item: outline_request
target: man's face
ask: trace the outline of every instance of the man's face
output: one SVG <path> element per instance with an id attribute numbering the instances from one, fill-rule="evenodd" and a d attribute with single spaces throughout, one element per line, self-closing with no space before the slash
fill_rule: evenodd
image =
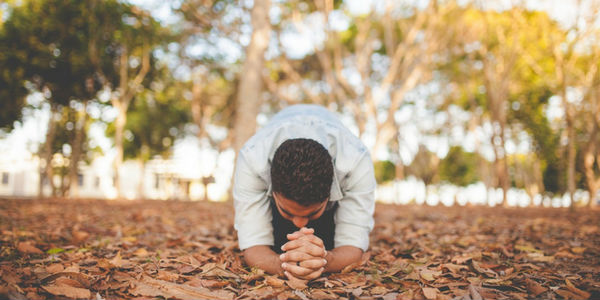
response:
<path id="1" fill-rule="evenodd" d="M 309 206 L 304 206 L 292 200 L 288 199 L 281 194 L 274 192 L 273 195 L 277 208 L 281 215 L 286 219 L 291 221 L 296 227 L 300 228 L 305 227 L 310 220 L 314 220 L 319 218 L 324 212 L 327 205 L 328 199 L 326 199 L 321 203 L 316 203 Z"/>

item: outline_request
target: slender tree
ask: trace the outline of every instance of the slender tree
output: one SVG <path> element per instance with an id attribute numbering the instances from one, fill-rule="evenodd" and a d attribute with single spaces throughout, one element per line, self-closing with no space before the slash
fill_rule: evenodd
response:
<path id="1" fill-rule="evenodd" d="M 269 44 L 271 28 L 269 16 L 270 4 L 270 0 L 255 0 L 252 10 L 252 34 L 250 43 L 246 49 L 246 55 L 242 69 L 236 102 L 236 112 L 235 116 L 233 144 L 236 154 L 246 141 L 256 131 L 256 118 L 260 110 L 262 94 L 262 75 L 264 67 L 264 58 L 266 49 Z"/>

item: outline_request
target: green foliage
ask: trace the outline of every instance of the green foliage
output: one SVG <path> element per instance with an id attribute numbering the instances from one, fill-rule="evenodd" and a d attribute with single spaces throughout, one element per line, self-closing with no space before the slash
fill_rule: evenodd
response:
<path id="1" fill-rule="evenodd" d="M 170 81 L 165 83 L 155 83 L 156 88 L 151 90 L 147 90 L 140 94 L 128 112 L 125 129 L 129 136 L 124 141 L 124 157 L 131 159 L 139 158 L 143 161 L 147 161 L 156 155 L 168 156 L 176 138 L 184 135 L 184 125 L 190 121 L 190 117 L 188 105 L 182 95 L 182 83 Z"/>
<path id="2" fill-rule="evenodd" d="M 380 184 L 391 181 L 395 179 L 395 166 L 391 161 L 387 160 L 383 161 L 377 161 L 374 163 L 374 167 L 375 177 L 378 184 Z"/>
<path id="3" fill-rule="evenodd" d="M 478 171 L 478 165 L 481 158 L 475 153 L 465 152 L 463 148 L 458 146 L 452 146 L 450 149 L 446 157 L 440 162 L 440 180 L 448 182 L 460 186 L 466 186 L 476 182 L 479 180 Z"/>

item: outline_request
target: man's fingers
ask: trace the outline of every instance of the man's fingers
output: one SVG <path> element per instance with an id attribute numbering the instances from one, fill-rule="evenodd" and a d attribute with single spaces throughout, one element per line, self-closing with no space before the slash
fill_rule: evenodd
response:
<path id="1" fill-rule="evenodd" d="M 315 270 L 317 270 L 324 267 L 327 263 L 328 262 L 324 259 L 320 258 L 318 258 L 314 259 L 304 260 L 299 263 L 299 266 Z"/>
<path id="2" fill-rule="evenodd" d="M 304 252 L 310 255 L 320 257 L 324 257 L 326 254 L 324 247 L 316 245 L 308 241 L 301 239 L 293 240 L 288 242 L 282 246 L 282 250 L 288 252 L 286 251 L 291 251 L 295 250 Z"/>
<path id="3" fill-rule="evenodd" d="M 296 277 L 301 278 L 310 274 L 314 272 L 315 270 L 299 266 L 294 264 L 288 263 L 287 262 L 282 264 L 282 268 Z"/>
<path id="4" fill-rule="evenodd" d="M 300 229 L 300 230 L 290 234 L 287 234 L 287 236 L 288 240 L 292 240 L 300 238 L 306 235 L 310 235 L 314 234 L 314 229 L 312 228 L 308 228 L 304 227 Z"/>
<path id="5" fill-rule="evenodd" d="M 313 259 L 315 259 L 315 257 L 301 251 L 290 251 L 280 255 L 280 260 L 283 262 L 292 262 L 292 263 Z"/>
<path id="6" fill-rule="evenodd" d="M 313 272 L 306 275 L 293 275 L 286 271 L 285 273 L 288 278 L 293 277 L 298 278 L 296 279 L 311 280 L 315 279 L 319 277 L 320 277 L 324 270 L 324 268 L 320 268 L 320 269 L 313 271 Z"/>
<path id="7" fill-rule="evenodd" d="M 304 234 L 314 234 L 314 229 L 312 228 L 308 228 L 304 227 L 300 229 L 300 232 Z"/>
<path id="8" fill-rule="evenodd" d="M 308 241 L 315 245 L 320 247 L 324 247 L 324 244 L 322 240 L 318 237 L 314 235 L 305 235 L 299 238 L 299 239 Z"/>

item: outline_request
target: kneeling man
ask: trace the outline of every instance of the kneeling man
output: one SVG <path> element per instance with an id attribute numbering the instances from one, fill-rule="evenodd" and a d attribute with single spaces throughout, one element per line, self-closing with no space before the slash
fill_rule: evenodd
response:
<path id="1" fill-rule="evenodd" d="M 310 280 L 318 277 L 324 272 L 336 272 L 353 263 L 359 261 L 369 245 L 369 234 L 373 227 L 374 193 L 376 185 L 372 162 L 367 148 L 330 112 L 322 107 L 314 105 L 296 105 L 287 108 L 276 114 L 270 122 L 249 139 L 239 152 L 235 171 L 233 192 L 235 212 L 235 227 L 238 233 L 239 245 L 247 265 L 262 269 L 269 273 Z"/>

